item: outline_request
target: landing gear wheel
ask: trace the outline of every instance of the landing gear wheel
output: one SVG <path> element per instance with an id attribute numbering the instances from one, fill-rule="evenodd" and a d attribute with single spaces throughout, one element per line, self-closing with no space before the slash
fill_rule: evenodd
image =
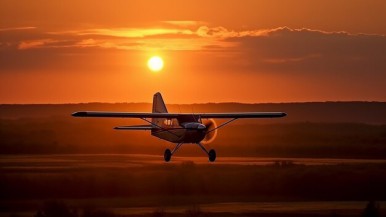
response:
<path id="1" fill-rule="evenodd" d="M 171 159 L 172 154 L 170 150 L 171 149 L 166 149 L 164 153 L 164 158 L 165 162 L 169 162 Z"/>
<path id="2" fill-rule="evenodd" d="M 211 149 L 208 153 L 209 160 L 210 162 L 214 162 L 216 158 L 216 153 L 214 149 Z"/>

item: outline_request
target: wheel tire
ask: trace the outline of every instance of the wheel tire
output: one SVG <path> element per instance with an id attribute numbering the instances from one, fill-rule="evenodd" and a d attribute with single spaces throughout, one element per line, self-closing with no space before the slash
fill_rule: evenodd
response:
<path id="1" fill-rule="evenodd" d="M 208 154 L 209 160 L 210 162 L 214 162 L 216 159 L 216 153 L 214 149 L 211 149 Z"/>
<path id="2" fill-rule="evenodd" d="M 166 149 L 164 153 L 164 158 L 165 162 L 169 162 L 171 159 L 172 154 L 171 153 L 170 149 Z"/>

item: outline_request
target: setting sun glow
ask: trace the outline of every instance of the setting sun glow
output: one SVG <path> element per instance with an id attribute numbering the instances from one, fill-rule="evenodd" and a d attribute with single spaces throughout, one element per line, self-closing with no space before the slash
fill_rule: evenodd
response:
<path id="1" fill-rule="evenodd" d="M 158 71 L 162 70 L 164 64 L 162 58 L 158 56 L 154 56 L 152 57 L 148 60 L 147 64 L 150 70 L 154 72 L 158 72 Z"/>

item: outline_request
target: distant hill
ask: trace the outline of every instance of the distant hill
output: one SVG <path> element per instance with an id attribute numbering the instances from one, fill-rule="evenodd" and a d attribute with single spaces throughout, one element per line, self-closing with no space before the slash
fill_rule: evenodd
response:
<path id="1" fill-rule="evenodd" d="M 283 119 L 267 120 L 259 120 L 259 123 L 285 123 L 298 122 L 351 123 L 386 124 L 386 102 L 307 102 L 305 103 L 271 103 L 253 104 L 231 103 L 186 104 L 182 105 L 172 104 L 168 106 L 169 112 L 185 113 L 206 112 L 240 112 L 263 111 L 281 111 L 285 112 L 289 115 Z M 136 112 L 151 112 L 151 103 L 86 103 L 84 104 L 35 104 L 17 105 L 6 104 L 0 105 L 0 119 L 33 118 L 57 116 L 69 117 L 75 111 L 86 110 L 121 111 Z"/>

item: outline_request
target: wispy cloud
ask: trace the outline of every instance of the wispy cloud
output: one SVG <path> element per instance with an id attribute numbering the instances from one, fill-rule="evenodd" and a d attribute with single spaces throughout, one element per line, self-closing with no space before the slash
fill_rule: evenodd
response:
<path id="1" fill-rule="evenodd" d="M 22 50 L 29 49 L 39 48 L 46 47 L 51 47 L 56 43 L 60 42 L 59 40 L 49 39 L 41 39 L 37 40 L 28 40 L 20 42 L 18 46 L 18 49 Z"/>
<path id="2" fill-rule="evenodd" d="M 172 26 L 152 28 L 109 28 L 87 29 L 63 31 L 46 32 L 51 38 L 60 37 L 66 37 L 72 40 L 79 40 L 72 46 L 87 47 L 94 46 L 104 48 L 130 49 L 139 50 L 163 49 L 170 50 L 199 50 L 211 48 L 217 48 L 217 49 L 233 47 L 232 43 L 225 41 L 225 39 L 249 36 L 264 36 L 277 29 L 241 31 L 228 30 L 227 28 L 219 26 L 217 27 L 210 27 L 206 25 L 201 25 L 205 22 L 189 21 L 163 21 Z M 135 46 L 123 46 L 126 44 L 135 44 Z M 29 48 L 37 48 L 38 46 L 32 46 Z"/>
<path id="3" fill-rule="evenodd" d="M 194 27 L 202 25 L 205 25 L 206 23 L 207 22 L 199 21 L 188 20 L 184 20 L 180 21 L 182 20 L 175 21 L 171 20 L 172 21 L 162 21 L 162 23 L 169 24 L 176 26 L 185 27 Z"/>
<path id="4" fill-rule="evenodd" d="M 158 28 L 109 28 L 89 29 L 65 31 L 48 32 L 47 34 L 53 38 L 58 37 L 66 37 L 72 40 L 79 40 L 73 46 L 85 47 L 96 46 L 94 47 L 139 50 L 150 50 L 154 49 L 177 50 L 200 50 L 209 47 L 229 47 L 231 43 L 219 40 L 229 37 L 233 37 L 238 34 L 221 27 L 210 28 L 205 26 L 195 26 L 200 22 L 188 21 L 164 21 L 174 25 L 172 27 Z M 133 45 L 128 47 L 127 44 Z"/>
<path id="5" fill-rule="evenodd" d="M 0 28 L 0 31 L 12 31 L 23 30 L 27 30 L 36 29 L 36 27 L 12 27 L 8 28 Z"/>
<path id="6" fill-rule="evenodd" d="M 270 29 L 262 29 L 238 31 L 228 29 L 222 26 L 212 27 L 205 25 L 197 26 L 202 22 L 188 21 L 164 21 L 174 26 L 151 28 L 108 28 L 88 29 L 65 31 L 48 32 L 47 34 L 52 38 L 59 37 L 66 37 L 74 42 L 73 46 L 85 47 L 84 41 L 89 42 L 87 46 L 94 46 L 104 48 L 131 49 L 138 50 L 160 49 L 173 50 L 199 50 L 211 48 L 228 48 L 235 47 L 238 42 L 238 38 L 249 38 L 280 37 L 284 34 L 293 36 L 308 35 L 310 40 L 315 40 L 320 36 L 336 35 L 356 37 L 360 35 L 352 35 L 346 32 L 328 32 L 303 28 L 301 29 L 293 29 L 286 27 L 282 27 Z M 125 46 L 128 44 L 134 44 L 137 46 Z"/>
<path id="7" fill-rule="evenodd" d="M 50 32 L 50 34 L 57 35 L 61 35 L 65 34 L 69 35 L 90 36 L 110 36 L 128 38 L 141 38 L 149 36 L 153 36 L 171 34 L 186 35 L 190 35 L 195 34 L 191 30 L 187 29 L 182 29 L 162 28 L 111 28 L 107 29 L 91 29 L 72 31 L 54 32 Z"/>

